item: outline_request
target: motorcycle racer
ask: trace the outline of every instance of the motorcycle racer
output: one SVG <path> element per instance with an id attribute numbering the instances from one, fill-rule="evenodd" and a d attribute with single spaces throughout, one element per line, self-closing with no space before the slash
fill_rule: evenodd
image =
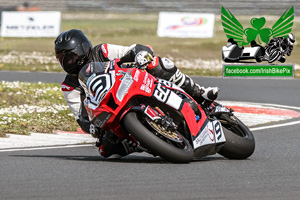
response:
<path id="1" fill-rule="evenodd" d="M 55 41 L 55 51 L 56 57 L 61 67 L 67 74 L 63 83 L 62 84 L 62 91 L 66 101 L 74 115 L 76 120 L 81 128 L 85 131 L 100 139 L 99 146 L 99 151 L 102 156 L 106 157 L 115 158 L 127 155 L 135 151 L 136 144 L 131 141 L 121 140 L 113 133 L 101 131 L 93 126 L 88 119 L 88 115 L 84 107 L 83 102 L 86 96 L 85 92 L 78 80 L 78 74 L 82 67 L 88 63 L 97 61 L 102 62 L 114 60 L 116 58 L 120 59 L 119 64 L 129 62 L 136 62 L 154 76 L 163 79 L 168 80 L 176 84 L 183 89 L 197 101 L 200 103 L 204 100 L 212 101 L 216 99 L 218 94 L 219 89 L 215 87 L 211 87 L 205 88 L 200 86 L 196 83 L 188 76 L 182 73 L 174 64 L 170 59 L 155 56 L 151 47 L 139 44 L 134 44 L 130 46 L 125 46 L 103 43 L 93 47 L 91 43 L 81 30 L 71 29 L 60 34 Z M 137 56 L 140 52 L 145 53 L 141 56 Z"/>
<path id="2" fill-rule="evenodd" d="M 270 63 L 271 63 L 277 60 L 283 63 L 286 60 L 285 55 L 286 55 L 290 56 L 292 52 L 294 43 L 296 39 L 294 34 L 290 33 L 289 33 L 287 38 L 283 37 L 278 37 L 271 39 L 268 43 L 265 48 L 265 53 L 264 60 L 266 60 Z"/>

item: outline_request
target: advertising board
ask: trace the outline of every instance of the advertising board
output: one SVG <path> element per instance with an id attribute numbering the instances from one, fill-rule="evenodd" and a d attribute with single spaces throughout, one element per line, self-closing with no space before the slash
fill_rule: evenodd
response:
<path id="1" fill-rule="evenodd" d="M 26 12 L 14 12 L 3 11 L 1 19 L 1 36 L 4 37 L 57 37 L 61 30 L 61 13 L 57 11 L 48 11 Z"/>

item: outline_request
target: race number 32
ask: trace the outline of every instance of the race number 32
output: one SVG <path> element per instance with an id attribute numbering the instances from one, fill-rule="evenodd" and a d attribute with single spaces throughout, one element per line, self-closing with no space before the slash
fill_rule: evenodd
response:
<path id="1" fill-rule="evenodd" d="M 165 102 L 167 99 L 171 91 L 167 88 L 166 87 L 162 87 L 162 85 L 160 84 L 158 84 L 154 92 L 153 96 L 160 101 Z"/>

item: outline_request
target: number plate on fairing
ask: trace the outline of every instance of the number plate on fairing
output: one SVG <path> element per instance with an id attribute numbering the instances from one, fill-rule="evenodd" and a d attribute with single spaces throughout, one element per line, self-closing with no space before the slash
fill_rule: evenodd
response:
<path id="1" fill-rule="evenodd" d="M 194 148 L 195 149 L 201 146 L 212 144 L 222 143 L 226 141 L 222 128 L 221 123 L 217 120 L 213 120 L 215 121 L 209 121 L 206 126 L 201 132 L 198 136 L 199 137 L 195 138 L 193 142 Z"/>
<path id="2" fill-rule="evenodd" d="M 172 107 L 178 111 L 182 103 L 182 99 L 176 94 L 172 91 L 166 87 L 166 86 L 163 82 L 158 84 L 157 85 L 154 91 L 153 96 L 154 97 L 159 101 L 164 103 Z"/>

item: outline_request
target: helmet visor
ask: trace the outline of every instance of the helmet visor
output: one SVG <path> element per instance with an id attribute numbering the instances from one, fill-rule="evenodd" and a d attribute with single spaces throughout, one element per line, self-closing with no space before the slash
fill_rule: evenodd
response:
<path id="1" fill-rule="evenodd" d="M 61 67 L 69 74 L 73 74 L 77 75 L 77 74 L 82 67 L 86 62 L 88 58 L 86 57 L 79 45 L 78 47 L 77 47 L 71 51 L 64 51 L 57 54 L 56 57 Z"/>
<path id="2" fill-rule="evenodd" d="M 68 73 L 73 71 L 77 68 L 78 60 L 79 62 L 79 57 L 76 53 L 72 52 L 68 52 L 66 53 L 61 53 L 57 55 L 57 59 L 63 69 Z"/>

